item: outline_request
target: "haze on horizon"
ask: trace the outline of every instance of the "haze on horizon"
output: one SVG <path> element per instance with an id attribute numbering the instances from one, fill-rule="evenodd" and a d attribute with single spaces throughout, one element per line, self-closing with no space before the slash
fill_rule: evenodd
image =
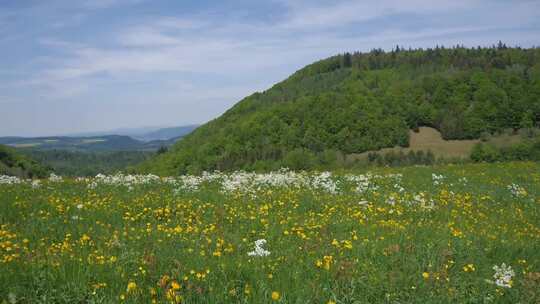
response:
<path id="1" fill-rule="evenodd" d="M 500 40 L 511 46 L 529 47 L 540 45 L 540 1 L 460 0 L 428 1 L 424 0 L 402 1 L 390 0 L 368 1 L 311 1 L 271 0 L 263 2 L 242 0 L 232 1 L 96 0 L 73 1 L 61 0 L 40 1 L 3 0 L 0 4 L 0 91 L 0 136 L 41 136 L 149 126 L 175 126 L 202 123 L 216 117 L 244 97 L 254 92 L 264 90 L 309 63 L 343 52 L 368 51 L 373 48 L 390 49 L 397 45 L 409 48 L 461 45 L 470 46 L 490 46 Z"/>

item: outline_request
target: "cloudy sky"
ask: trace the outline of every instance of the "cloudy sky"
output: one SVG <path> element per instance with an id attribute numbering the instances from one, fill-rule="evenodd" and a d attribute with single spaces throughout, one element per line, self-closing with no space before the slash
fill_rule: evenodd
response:
<path id="1" fill-rule="evenodd" d="M 528 47 L 540 44 L 540 1 L 480 0 L 381 0 L 371 1 L 337 0 L 320 1 L 308 0 L 225 1 L 126 0 L 0 0 L 0 136 L 11 135 L 36 136 L 103 130 L 125 127 L 172 126 L 204 122 L 214 118 L 245 96 L 268 88 L 308 63 L 345 51 L 367 51 L 373 48 L 391 49 L 395 45 L 417 47 L 463 44 L 468 46 L 491 45 L 501 40 L 509 45 Z"/>

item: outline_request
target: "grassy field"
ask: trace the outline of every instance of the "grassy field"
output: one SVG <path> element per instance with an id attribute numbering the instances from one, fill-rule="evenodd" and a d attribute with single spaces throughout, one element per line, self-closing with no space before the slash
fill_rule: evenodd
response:
<path id="1" fill-rule="evenodd" d="M 39 182 L 0 177 L 0 303 L 141 303 L 540 303 L 540 163 L 505 163 L 431 167 L 415 167 L 335 174 L 325 173 L 298 173 L 283 171 L 260 175 L 241 173 L 161 178 L 153 176 L 100 176 L 90 179 L 63 179 L 55 177 Z"/>

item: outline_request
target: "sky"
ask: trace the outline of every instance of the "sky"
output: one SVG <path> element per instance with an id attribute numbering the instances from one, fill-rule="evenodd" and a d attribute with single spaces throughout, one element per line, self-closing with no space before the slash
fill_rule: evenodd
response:
<path id="1" fill-rule="evenodd" d="M 388 0 L 366 1 L 340 0 L 268 0 L 264 1 L 242 0 L 231 1 L 183 0 L 0 0 L 0 136 L 42 136 L 147 126 L 177 126 L 203 123 L 218 116 L 244 97 L 269 88 L 304 66 L 317 60 L 341 53 L 381 48 L 389 50 L 396 45 L 415 48 L 442 45 L 489 46 L 501 40 L 508 45 L 527 47 L 540 46 L 540 1 L 482 0 Z"/>

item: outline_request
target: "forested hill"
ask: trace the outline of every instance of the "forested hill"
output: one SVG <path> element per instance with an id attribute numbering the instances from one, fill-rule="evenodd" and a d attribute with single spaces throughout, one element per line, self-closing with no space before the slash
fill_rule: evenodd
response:
<path id="1" fill-rule="evenodd" d="M 489 48 L 466 48 L 462 47 L 407 50 L 397 48 L 392 51 L 374 50 L 368 53 L 343 54 L 316 62 L 298 71 L 284 81 L 263 92 L 246 97 L 218 118 L 200 127 L 177 143 L 166 153 L 144 163 L 140 170 L 162 174 L 174 174 L 204 170 L 259 169 L 274 169 L 282 166 L 299 167 L 330 161 L 337 155 L 356 153 L 399 145 L 408 146 L 408 130 L 421 126 L 430 126 L 439 130 L 445 139 L 474 139 L 485 133 L 494 133 L 507 128 L 529 127 L 540 123 L 540 48 L 510 48 L 500 44 Z"/>
<path id="2" fill-rule="evenodd" d="M 12 148 L 6 146 L 0 145 L 0 175 L 6 175 L 22 177 L 26 178 L 39 177 L 45 177 L 50 171 L 49 169 L 43 166 L 37 162 L 27 157 L 22 155 Z"/>

